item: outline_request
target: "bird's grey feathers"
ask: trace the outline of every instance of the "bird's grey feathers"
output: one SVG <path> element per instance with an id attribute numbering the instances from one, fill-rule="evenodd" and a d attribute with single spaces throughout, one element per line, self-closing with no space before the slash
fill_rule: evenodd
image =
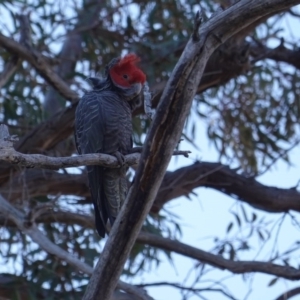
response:
<path id="1" fill-rule="evenodd" d="M 129 103 L 123 99 L 118 93 L 105 88 L 101 90 L 93 90 L 85 94 L 80 101 L 77 108 L 75 116 L 75 136 L 77 149 L 80 154 L 99 153 L 113 154 L 117 152 L 126 155 L 132 147 L 132 128 L 131 111 Z M 100 236 L 105 237 L 106 225 L 108 219 L 113 223 L 127 194 L 127 185 L 126 174 L 127 168 L 123 166 L 117 169 L 108 168 L 104 168 L 100 166 L 89 166 L 87 169 L 91 194 L 95 210 L 96 227 Z"/>

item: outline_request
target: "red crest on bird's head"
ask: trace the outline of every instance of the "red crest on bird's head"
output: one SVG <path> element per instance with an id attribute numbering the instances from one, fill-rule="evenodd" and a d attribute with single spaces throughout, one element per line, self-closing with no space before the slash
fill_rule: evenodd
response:
<path id="1" fill-rule="evenodd" d="M 114 83 L 121 87 L 125 87 L 123 88 L 129 87 L 133 84 L 138 83 L 144 84 L 146 80 L 146 76 L 140 68 L 138 68 L 136 64 L 140 61 L 140 58 L 135 54 L 131 53 L 126 55 L 122 58 L 114 65 L 109 69 L 109 74 Z"/>

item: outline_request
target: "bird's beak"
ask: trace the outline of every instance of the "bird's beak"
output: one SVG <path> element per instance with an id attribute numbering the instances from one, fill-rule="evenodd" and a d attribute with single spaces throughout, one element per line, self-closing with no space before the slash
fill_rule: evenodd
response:
<path id="1" fill-rule="evenodd" d="M 131 85 L 131 88 L 124 91 L 125 95 L 125 96 L 127 99 L 127 101 L 131 101 L 132 100 L 137 96 L 139 95 L 142 89 L 143 85 L 140 83 L 135 83 Z"/>

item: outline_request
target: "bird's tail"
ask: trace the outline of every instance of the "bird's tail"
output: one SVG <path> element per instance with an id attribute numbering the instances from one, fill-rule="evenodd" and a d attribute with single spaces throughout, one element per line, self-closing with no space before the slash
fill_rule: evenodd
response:
<path id="1" fill-rule="evenodd" d="M 96 229 L 98 233 L 101 237 L 105 237 L 106 231 L 106 223 L 108 218 L 105 210 L 101 209 L 104 205 L 103 188 L 103 173 L 104 169 L 102 167 L 96 166 L 88 166 L 87 168 L 88 172 L 88 176 L 89 184 L 92 200 L 94 207 L 95 221 Z"/>
<path id="2" fill-rule="evenodd" d="M 105 202 L 106 208 L 111 225 L 113 224 L 119 212 L 121 207 L 125 200 L 127 195 L 128 189 L 126 174 L 127 169 L 126 167 L 116 168 L 117 169 L 109 168 L 105 169 L 103 179 L 103 187 L 106 200 Z"/>
<path id="3" fill-rule="evenodd" d="M 111 168 L 105 168 L 98 166 L 92 166 L 88 168 L 88 175 L 91 194 L 94 206 L 95 214 L 95 223 L 98 234 L 102 237 L 104 237 L 107 230 L 107 222 L 109 219 L 111 226 L 112 226 L 125 199 L 127 194 L 128 188 L 127 180 L 126 175 L 127 168 L 123 167 L 115 169 Z"/>

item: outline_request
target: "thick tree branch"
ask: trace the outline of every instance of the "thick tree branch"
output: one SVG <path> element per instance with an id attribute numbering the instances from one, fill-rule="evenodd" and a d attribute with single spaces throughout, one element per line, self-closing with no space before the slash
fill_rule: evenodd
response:
<path id="1" fill-rule="evenodd" d="M 158 192 L 151 211 L 157 214 L 166 203 L 180 196 L 188 196 L 196 187 L 205 187 L 212 188 L 246 203 L 258 209 L 270 212 L 280 213 L 292 210 L 300 212 L 300 194 L 296 188 L 292 188 L 286 189 L 263 185 L 253 178 L 250 178 L 238 173 L 236 169 L 231 169 L 227 166 L 219 163 L 203 162 L 196 162 L 195 164 L 181 168 L 175 171 L 166 173 Z M 12 202 L 22 198 L 25 192 L 28 197 L 34 197 L 48 195 L 74 195 L 84 197 L 89 197 L 89 192 L 86 175 L 84 174 L 63 174 L 49 170 L 27 169 L 22 180 L 25 182 L 26 190 L 19 183 L 19 175 L 13 177 L 11 181 L 6 184 L 1 186 L 0 192 Z M 115 157 L 110 157 L 113 161 Z"/>
<path id="2" fill-rule="evenodd" d="M 168 172 L 165 176 L 153 207 L 152 211 L 159 211 L 165 203 L 179 196 L 188 196 L 193 189 L 199 187 L 208 187 L 219 191 L 232 197 L 238 198 L 239 200 L 249 204 L 256 208 L 270 212 L 286 212 L 290 210 L 294 210 L 300 212 L 300 192 L 295 188 L 286 189 L 263 185 L 253 178 L 250 178 L 238 173 L 237 170 L 231 169 L 227 166 L 219 163 L 201 162 L 197 162 L 193 165 L 181 168 L 173 172 Z"/>
<path id="3" fill-rule="evenodd" d="M 7 220 L 14 223 L 23 233 L 27 235 L 45 251 L 56 256 L 61 259 L 65 261 L 77 269 L 79 271 L 91 275 L 93 271 L 93 268 L 74 256 L 69 253 L 55 244 L 44 235 L 37 227 L 30 215 L 27 216 L 22 212 L 14 207 L 5 199 L 0 195 L 0 210 Z M 145 291 L 121 281 L 119 281 L 117 287 L 129 293 L 136 295 L 139 299 L 150 300 L 153 299 L 147 295 Z"/>
<path id="4" fill-rule="evenodd" d="M 18 173 L 11 177 L 11 179 L 1 186 L 0 191 L 1 194 L 12 203 L 18 199 L 22 199 L 25 193 L 29 199 L 34 197 L 51 195 L 55 196 L 60 195 L 73 195 L 83 197 L 90 197 L 90 192 L 89 192 L 87 176 L 85 172 L 82 174 L 69 174 L 65 172 L 63 173 L 50 170 L 36 169 L 25 169 L 22 173 Z M 20 177 L 25 184 L 20 186 Z"/>
<path id="5" fill-rule="evenodd" d="M 167 84 L 161 99 L 153 122 L 146 139 L 140 162 L 133 185 L 113 227 L 99 261 L 92 276 L 83 300 L 99 298 L 103 300 L 108 300 L 111 296 L 133 244 L 142 226 L 144 220 L 152 205 L 173 151 L 180 137 L 186 117 L 188 113 L 206 64 L 210 56 L 217 47 L 237 32 L 254 22 L 260 17 L 292 6 L 300 2 L 295 0 L 281 0 L 266 1 L 242 0 L 232 7 L 209 20 L 200 30 L 200 42 L 194 42 L 192 38 L 188 43 Z"/>

